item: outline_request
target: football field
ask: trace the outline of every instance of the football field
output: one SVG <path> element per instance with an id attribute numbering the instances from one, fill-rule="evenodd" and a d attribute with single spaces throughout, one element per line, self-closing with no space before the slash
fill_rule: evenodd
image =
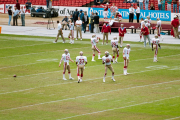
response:
<path id="1" fill-rule="evenodd" d="M 153 62 L 154 53 L 148 44 L 145 49 L 143 43 L 137 42 L 124 42 L 124 47 L 127 43 L 131 45 L 130 60 L 127 76 L 123 75 L 123 67 L 124 65 L 122 55 L 123 48 L 120 48 L 120 56 L 116 64 L 112 63 L 115 73 L 115 83 L 111 79 L 111 72 L 108 70 L 105 84 L 103 83 L 103 79 L 105 68 L 101 60 L 98 60 L 98 53 L 95 57 L 96 62 L 92 62 L 92 52 L 90 39 L 86 39 L 82 41 L 75 41 L 75 44 L 69 44 L 69 39 L 64 45 L 60 39 L 56 44 L 51 43 L 55 38 L 51 37 L 0 34 L 0 37 L 0 120 L 84 120 L 164 120 L 180 120 L 180 45 L 162 44 L 158 52 L 158 62 Z M 75 60 L 76 56 L 79 56 L 79 52 L 83 51 L 85 56 L 87 56 L 88 63 L 85 68 L 84 73 L 83 82 L 77 84 L 77 67 L 75 62 L 74 63 L 70 62 L 71 74 L 74 79 L 65 81 L 62 78 L 63 66 L 59 67 L 59 62 L 64 51 L 64 49 L 68 49 L 72 60 Z M 104 52 L 107 51 L 112 55 L 112 48 L 110 44 L 106 45 L 102 45 L 101 39 L 97 46 L 101 52 L 101 57 L 104 56 Z M 68 73 L 66 70 L 66 78 L 68 78 Z M 16 78 L 12 77 L 17 74 Z"/>

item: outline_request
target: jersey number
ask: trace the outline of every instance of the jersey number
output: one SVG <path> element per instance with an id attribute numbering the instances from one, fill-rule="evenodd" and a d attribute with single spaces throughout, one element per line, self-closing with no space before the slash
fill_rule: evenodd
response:
<path id="1" fill-rule="evenodd" d="M 71 58 L 68 56 L 66 56 L 66 60 L 69 60 Z"/>
<path id="2" fill-rule="evenodd" d="M 84 59 L 79 59 L 79 64 L 84 64 Z"/>

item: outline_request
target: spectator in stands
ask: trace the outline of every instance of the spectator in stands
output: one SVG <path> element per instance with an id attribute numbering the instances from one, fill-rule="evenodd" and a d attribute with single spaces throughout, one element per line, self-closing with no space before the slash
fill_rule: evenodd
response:
<path id="1" fill-rule="evenodd" d="M 82 34 L 81 30 L 82 22 L 80 19 L 80 17 L 78 17 L 78 20 L 76 22 L 76 28 L 77 32 L 76 36 L 76 40 L 78 40 L 78 31 L 80 34 L 80 38 L 82 41 Z"/>
<path id="2" fill-rule="evenodd" d="M 161 0 L 162 8 L 162 10 L 165 10 L 165 0 Z"/>
<path id="3" fill-rule="evenodd" d="M 62 27 L 62 31 L 64 28 L 65 25 L 65 30 L 67 30 L 68 21 L 68 17 L 66 15 L 65 17 L 62 21 L 62 25 L 61 23 Z"/>
<path id="4" fill-rule="evenodd" d="M 76 21 L 77 20 L 78 20 L 79 13 L 78 9 L 76 9 L 73 14 L 74 24 Z"/>
<path id="5" fill-rule="evenodd" d="M 94 5 L 100 5 L 99 2 L 100 4 L 99 0 L 94 0 Z"/>
<path id="6" fill-rule="evenodd" d="M 16 26 L 14 25 L 18 26 L 17 20 L 18 18 L 19 10 L 15 7 L 14 6 L 13 17 L 13 26 Z"/>
<path id="7" fill-rule="evenodd" d="M 20 2 L 19 4 L 18 0 L 16 0 L 16 5 L 14 6 L 18 9 L 16 10 L 20 10 Z"/>
<path id="8" fill-rule="evenodd" d="M 26 9 L 26 10 L 30 10 L 31 8 L 32 2 L 31 4 L 30 0 L 27 0 L 26 5 L 25 3 Z"/>
<path id="9" fill-rule="evenodd" d="M 139 0 L 140 9 L 144 10 L 143 9 L 143 0 Z"/>
<path id="10" fill-rule="evenodd" d="M 111 17 L 114 16 L 115 16 L 116 12 L 118 9 L 115 5 L 114 2 L 113 4 L 110 8 L 111 13 Z"/>
<path id="11" fill-rule="evenodd" d="M 155 10 L 155 7 L 153 3 L 151 3 L 150 10 Z"/>
<path id="12" fill-rule="evenodd" d="M 131 4 L 131 7 L 129 9 L 129 22 L 132 22 L 133 24 L 134 14 L 135 10 L 133 6 L 133 4 Z"/>
<path id="13" fill-rule="evenodd" d="M 143 34 L 144 40 L 144 47 L 146 47 L 146 37 L 148 39 L 150 47 L 151 47 L 149 33 L 148 28 L 144 25 L 146 24 L 142 24 L 141 33 Z"/>
<path id="14" fill-rule="evenodd" d="M 91 30 L 90 32 L 93 33 L 94 25 L 94 13 L 92 11 L 90 18 Z"/>
<path id="15" fill-rule="evenodd" d="M 46 3 L 48 9 L 49 7 L 49 0 L 46 0 Z"/>
<path id="16" fill-rule="evenodd" d="M 145 0 L 144 4 L 145 2 L 145 10 L 148 10 L 149 0 Z"/>
<path id="17" fill-rule="evenodd" d="M 97 12 L 96 12 L 94 17 L 94 21 L 95 31 L 97 33 L 101 32 L 99 30 L 99 17 Z"/>
<path id="18" fill-rule="evenodd" d="M 139 23 L 140 10 L 139 5 L 140 4 L 137 4 L 136 15 L 137 19 L 137 23 Z"/>
<path id="19" fill-rule="evenodd" d="M 171 6 L 172 0 L 167 0 L 167 11 L 171 11 Z"/>
<path id="20" fill-rule="evenodd" d="M 127 0 L 127 3 L 133 3 L 133 0 Z"/>
<path id="21" fill-rule="evenodd" d="M 97 2 L 99 5 L 103 3 L 103 0 L 99 0 L 99 2 Z"/>
<path id="22" fill-rule="evenodd" d="M 106 38 L 106 46 L 108 43 L 108 33 L 110 32 L 111 35 L 111 28 L 108 23 L 105 23 L 102 28 L 101 32 L 103 33 L 103 43 L 102 44 L 104 45 L 105 36 Z"/>
<path id="23" fill-rule="evenodd" d="M 109 0 L 104 0 L 103 2 L 104 4 L 109 3 Z"/>
<path id="24" fill-rule="evenodd" d="M 116 12 L 114 19 L 116 21 L 120 22 L 122 19 L 122 14 L 117 11 Z"/>
<path id="25" fill-rule="evenodd" d="M 11 8 L 13 7 L 9 6 L 8 13 L 9 16 L 9 20 L 8 25 L 11 26 L 10 22 L 11 23 L 12 16 L 12 12 Z"/>
<path id="26" fill-rule="evenodd" d="M 80 20 L 82 21 L 82 20 L 84 16 L 83 10 L 81 9 L 79 13 Z M 84 25 L 82 23 L 82 29 L 80 30 L 84 31 Z"/>
<path id="27" fill-rule="evenodd" d="M 20 10 L 21 18 L 22 26 L 25 26 L 25 9 L 23 7 L 22 5 Z"/>
<path id="28" fill-rule="evenodd" d="M 172 20 L 171 25 L 173 29 L 175 38 L 179 38 L 179 31 L 178 33 L 179 22 L 178 15 L 176 15 L 175 17 L 174 15 L 174 20 Z"/>
<path id="29" fill-rule="evenodd" d="M 158 0 L 158 9 L 161 10 L 162 10 L 162 7 L 161 0 Z"/>
<path id="30" fill-rule="evenodd" d="M 173 0 L 173 11 L 175 14 L 175 8 L 176 10 L 176 14 L 177 12 L 177 4 L 178 0 Z"/>
<path id="31" fill-rule="evenodd" d="M 89 22 L 89 18 L 86 11 L 85 10 L 84 15 L 82 19 L 84 30 L 84 34 L 86 31 L 86 27 Z"/>

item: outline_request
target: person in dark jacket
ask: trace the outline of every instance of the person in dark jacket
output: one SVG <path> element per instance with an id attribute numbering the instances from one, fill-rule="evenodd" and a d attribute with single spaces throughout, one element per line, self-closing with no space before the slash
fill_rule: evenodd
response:
<path id="1" fill-rule="evenodd" d="M 90 20 L 91 18 L 90 22 L 91 26 L 91 30 L 90 33 L 93 33 L 94 27 L 94 13 L 92 12 L 90 16 Z"/>
<path id="2" fill-rule="evenodd" d="M 85 34 L 86 31 L 86 27 L 89 22 L 89 18 L 86 11 L 85 10 L 84 15 L 82 19 L 83 26 L 84 30 L 83 28 Z"/>
<path id="3" fill-rule="evenodd" d="M 76 9 L 73 14 L 74 24 L 76 21 L 77 20 L 78 20 L 79 13 L 78 9 Z"/>
<path id="4" fill-rule="evenodd" d="M 101 32 L 99 30 L 99 17 L 97 12 L 96 11 L 94 18 L 94 22 L 95 32 L 97 33 Z"/>

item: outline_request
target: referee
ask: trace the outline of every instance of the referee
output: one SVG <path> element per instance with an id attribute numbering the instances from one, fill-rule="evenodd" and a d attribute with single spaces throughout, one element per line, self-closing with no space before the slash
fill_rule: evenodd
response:
<path id="1" fill-rule="evenodd" d="M 135 9 L 133 8 L 133 4 L 131 4 L 131 7 L 129 9 L 129 22 L 133 22 L 134 15 Z"/>

